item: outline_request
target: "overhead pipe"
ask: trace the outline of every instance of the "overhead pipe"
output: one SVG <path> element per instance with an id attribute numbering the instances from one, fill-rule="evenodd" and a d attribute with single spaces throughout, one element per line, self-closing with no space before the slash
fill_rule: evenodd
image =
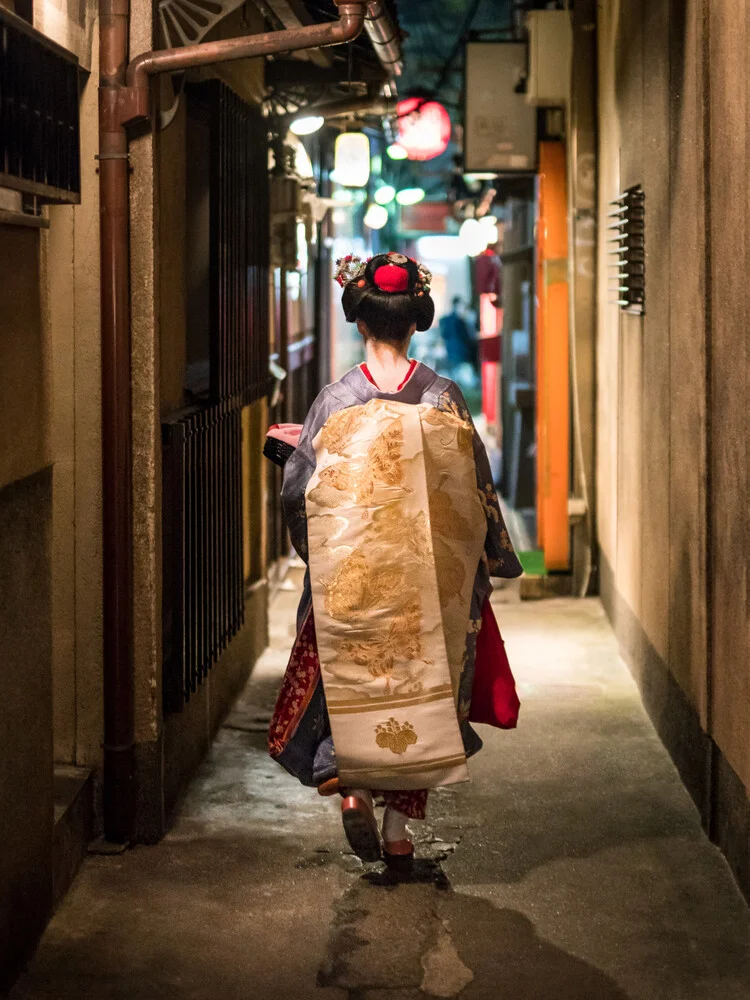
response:
<path id="1" fill-rule="evenodd" d="M 129 0 L 100 0 L 100 43 L 99 132 L 102 393 L 103 554 L 104 702 L 104 783 L 103 796 L 105 837 L 115 843 L 128 843 L 135 834 L 134 760 L 135 736 L 133 638 L 133 561 L 131 355 L 129 265 L 129 169 L 126 125 L 151 118 L 149 79 L 152 75 L 216 63 L 352 42 L 363 30 L 367 0 L 338 0 L 339 20 L 322 24 L 145 53 L 128 62 Z"/>
<path id="2" fill-rule="evenodd" d="M 350 98 L 319 105 L 314 105 L 301 109 L 306 113 L 318 115 L 326 119 L 359 114 L 367 114 L 383 116 L 396 114 L 396 101 L 381 97 L 364 97 Z"/>
<path id="3" fill-rule="evenodd" d="M 383 0 L 369 0 L 367 7 L 367 15 L 365 19 L 365 30 L 380 61 L 388 73 L 390 77 L 399 77 L 403 70 L 403 64 L 400 34 L 388 12 Z"/>
<path id="4" fill-rule="evenodd" d="M 361 32 L 365 23 L 366 0 L 337 0 L 339 20 L 296 28 L 195 44 L 183 47 L 146 52 L 133 59 L 127 68 L 126 83 L 131 95 L 132 106 L 126 124 L 148 118 L 150 114 L 149 76 L 242 59 L 262 57 L 278 53 L 333 46 L 353 41 Z"/>
<path id="5" fill-rule="evenodd" d="M 396 102 L 383 96 L 371 95 L 365 95 L 317 104 L 306 105 L 293 113 L 284 115 L 280 120 L 281 126 L 284 131 L 295 119 L 308 116 L 318 116 L 327 120 L 345 116 L 366 114 L 382 116 L 394 115 L 396 111 Z"/>

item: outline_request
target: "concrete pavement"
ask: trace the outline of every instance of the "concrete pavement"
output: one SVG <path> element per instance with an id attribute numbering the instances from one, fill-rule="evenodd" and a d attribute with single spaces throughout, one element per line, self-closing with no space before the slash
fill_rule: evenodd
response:
<path id="1" fill-rule="evenodd" d="M 395 878 L 378 865 L 365 867 L 347 851 L 334 801 L 321 799 L 289 778 L 265 753 L 265 730 L 292 639 L 296 591 L 280 592 L 273 611 L 272 643 L 184 801 L 171 833 L 158 847 L 140 847 L 118 857 L 89 857 L 47 932 L 31 967 L 12 993 L 13 1000 L 303 1000 L 400 1000 L 458 996 L 466 1000 L 746 1000 L 750 994 L 750 917 L 720 854 L 705 840 L 695 811 L 643 710 L 597 600 L 520 603 L 499 592 L 497 612 L 523 700 L 520 728 L 512 734 L 481 729 L 486 748 L 471 764 L 473 782 L 434 793 L 427 823 L 417 825 L 420 859 L 409 879 Z"/>

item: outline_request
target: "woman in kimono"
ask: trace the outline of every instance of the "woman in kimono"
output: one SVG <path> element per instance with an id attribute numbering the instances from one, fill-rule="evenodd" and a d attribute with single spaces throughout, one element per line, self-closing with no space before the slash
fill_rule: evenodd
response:
<path id="1" fill-rule="evenodd" d="M 366 360 L 319 393 L 300 432 L 290 425 L 270 431 L 277 447 L 289 454 L 284 470 L 282 502 L 293 546 L 308 566 L 297 621 L 297 636 L 269 732 L 269 753 L 300 781 L 324 794 L 341 794 L 343 827 L 353 851 L 363 860 L 397 862 L 414 856 L 406 820 L 424 818 L 428 789 L 468 779 L 466 760 L 483 746 L 470 721 L 513 728 L 519 707 L 504 649 L 489 603 L 490 577 L 516 577 L 522 572 L 504 524 L 485 451 L 456 384 L 407 356 L 414 330 L 428 330 L 434 318 L 429 271 L 402 254 L 391 252 L 363 262 L 352 256 L 337 262 L 344 312 L 365 340 Z M 373 813 L 374 802 L 385 804 L 381 836 Z"/>

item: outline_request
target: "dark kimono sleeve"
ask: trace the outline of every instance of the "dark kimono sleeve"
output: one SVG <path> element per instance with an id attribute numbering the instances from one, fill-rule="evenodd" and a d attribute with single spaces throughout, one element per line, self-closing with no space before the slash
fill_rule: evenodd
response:
<path id="1" fill-rule="evenodd" d="M 490 576 L 502 578 L 515 578 L 523 574 L 523 569 L 516 555 L 505 524 L 494 484 L 489 461 L 485 447 L 473 423 L 461 390 L 454 382 L 441 396 L 437 408 L 444 410 L 457 410 L 459 415 L 472 425 L 474 455 L 477 478 L 477 489 L 484 508 L 487 522 L 487 531 L 485 549 Z"/>
<path id="2" fill-rule="evenodd" d="M 281 497 L 285 519 L 292 543 L 299 556 L 307 563 L 308 559 L 305 491 L 308 483 L 315 469 L 316 462 L 312 441 L 330 414 L 336 407 L 332 405 L 326 388 L 318 396 L 312 406 L 303 425 L 298 444 L 294 452 L 285 463 L 284 467 Z"/>

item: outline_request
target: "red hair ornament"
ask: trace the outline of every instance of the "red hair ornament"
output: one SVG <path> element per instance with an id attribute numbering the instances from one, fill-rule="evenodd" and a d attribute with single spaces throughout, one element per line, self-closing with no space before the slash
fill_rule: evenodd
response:
<path id="1" fill-rule="evenodd" d="M 402 293 L 408 291 L 409 279 L 409 274 L 407 270 L 395 264 L 385 264 L 376 269 L 373 275 L 373 280 L 376 286 L 381 290 L 388 293 Z"/>

